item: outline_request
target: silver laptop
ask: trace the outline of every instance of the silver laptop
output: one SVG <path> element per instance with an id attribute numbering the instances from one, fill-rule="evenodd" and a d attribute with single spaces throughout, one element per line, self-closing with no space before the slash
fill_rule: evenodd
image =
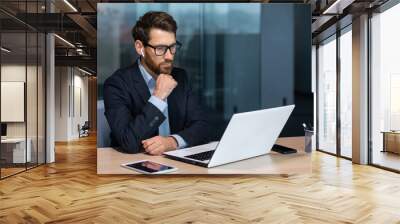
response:
<path id="1" fill-rule="evenodd" d="M 295 105 L 274 108 L 234 114 L 231 119 L 220 141 L 188 148 L 165 152 L 164 155 L 169 158 L 197 165 L 205 167 L 213 167 L 250 158 L 262 155 L 269 153 L 293 110 Z"/>

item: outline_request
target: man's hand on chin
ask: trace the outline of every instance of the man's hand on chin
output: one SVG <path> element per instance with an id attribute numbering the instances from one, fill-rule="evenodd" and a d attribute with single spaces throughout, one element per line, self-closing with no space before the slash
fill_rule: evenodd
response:
<path id="1" fill-rule="evenodd" d="M 175 139 L 171 136 L 166 137 L 160 136 L 156 136 L 142 141 L 143 146 L 146 152 L 152 155 L 162 155 L 163 152 L 177 149 L 178 145 Z"/>

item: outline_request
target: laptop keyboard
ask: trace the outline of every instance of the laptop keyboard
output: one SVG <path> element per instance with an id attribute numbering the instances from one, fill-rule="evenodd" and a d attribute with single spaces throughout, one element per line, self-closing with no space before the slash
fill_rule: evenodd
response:
<path id="1" fill-rule="evenodd" d="M 191 155 L 188 156 L 184 156 L 191 159 L 193 159 L 201 161 L 210 160 L 215 151 L 216 150 L 209 150 L 211 151 L 207 151 Z"/>

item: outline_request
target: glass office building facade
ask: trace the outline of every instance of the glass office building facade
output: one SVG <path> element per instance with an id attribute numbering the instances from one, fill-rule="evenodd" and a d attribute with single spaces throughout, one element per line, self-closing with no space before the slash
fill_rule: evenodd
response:
<path id="1" fill-rule="evenodd" d="M 44 1 L 1 1 L 0 22 L 0 36 L 1 54 L 0 61 L 1 71 L 0 75 L 1 87 L 1 107 L 0 105 L 1 116 L 2 136 L 0 148 L 0 177 L 3 178 L 23 171 L 39 165 L 45 163 L 45 87 L 46 45 L 45 34 L 23 22 L 23 18 L 30 13 L 39 13 L 44 12 Z M 18 13 L 16 14 L 10 13 L 4 8 L 13 7 Z"/>
<path id="2" fill-rule="evenodd" d="M 317 88 L 318 96 L 318 145 L 319 149 L 332 153 L 336 153 L 337 128 L 336 121 L 336 112 L 337 90 L 336 86 L 337 80 L 336 53 L 336 36 L 334 35 L 323 42 L 319 45 L 318 50 L 318 90 Z"/>
<path id="3" fill-rule="evenodd" d="M 352 158 L 352 26 L 350 24 L 329 37 L 319 42 L 316 52 L 317 64 L 317 99 L 317 145 L 318 150 L 350 159 Z"/>
<path id="4" fill-rule="evenodd" d="M 340 121 L 340 147 L 342 156 L 348 158 L 352 158 L 352 29 L 351 25 L 342 30 L 340 38 L 340 45 L 339 52 L 340 58 L 339 62 L 340 66 L 340 84 L 339 88 L 340 92 L 340 105 L 339 110 L 340 118 L 339 123 Z"/>
<path id="5" fill-rule="evenodd" d="M 365 72 L 368 77 L 368 85 L 361 88 L 367 88 L 368 110 L 368 120 L 365 125 L 368 130 L 367 148 L 368 152 L 368 164 L 398 172 L 400 171 L 400 105 L 399 101 L 400 91 L 400 67 L 397 56 L 400 51 L 400 32 L 397 24 L 400 19 L 400 4 L 394 1 L 388 2 L 372 10 L 368 19 L 368 32 L 364 33 L 362 37 L 368 40 L 367 49 L 363 49 L 368 55 Z M 352 61 L 359 60 L 351 57 L 361 57 L 353 54 L 352 42 L 360 40 L 352 38 L 352 24 L 341 29 L 337 29 L 335 33 L 316 44 L 317 72 L 318 93 L 317 102 L 317 121 L 318 125 L 317 134 L 318 150 L 334 154 L 345 158 L 352 159 L 352 116 L 353 95 L 352 90 L 352 81 L 361 82 L 352 78 Z M 340 23 L 346 23 L 344 18 Z"/>

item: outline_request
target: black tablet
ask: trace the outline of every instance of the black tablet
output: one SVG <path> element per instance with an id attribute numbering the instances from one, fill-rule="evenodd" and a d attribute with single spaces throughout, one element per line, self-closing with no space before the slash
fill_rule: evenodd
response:
<path id="1" fill-rule="evenodd" d="M 120 164 L 122 165 L 120 166 L 139 172 L 147 174 L 160 174 L 172 172 L 177 170 L 177 168 L 171 166 L 165 165 L 151 161 L 147 160 L 140 160 L 142 161 L 138 161 L 131 163 Z"/>

